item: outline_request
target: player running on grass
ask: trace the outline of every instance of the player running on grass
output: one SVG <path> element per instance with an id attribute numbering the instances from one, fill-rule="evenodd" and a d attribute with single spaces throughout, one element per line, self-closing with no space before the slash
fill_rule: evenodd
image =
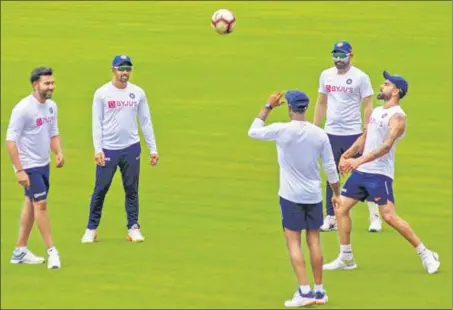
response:
<path id="1" fill-rule="evenodd" d="M 273 108 L 282 104 L 281 98 L 284 93 L 277 93 L 271 96 L 268 102 L 251 125 L 248 133 L 251 138 L 268 141 L 275 141 L 277 145 L 278 161 L 280 168 L 280 184 L 279 193 L 283 227 L 291 262 L 297 278 L 299 286 L 292 299 L 288 300 L 283 304 L 288 307 L 295 307 L 326 303 L 328 299 L 322 283 L 322 253 L 320 245 L 320 228 L 323 222 L 321 180 L 318 159 L 322 158 L 322 163 L 334 195 L 332 199 L 335 204 L 339 198 L 340 192 L 339 178 L 329 140 L 327 134 L 320 128 L 305 120 L 305 112 L 309 104 L 309 99 L 304 93 L 297 91 L 287 91 L 285 97 L 288 104 L 290 122 L 272 124 L 265 127 L 264 122 Z M 314 278 L 314 291 L 311 290 L 306 276 L 305 261 L 301 248 L 301 230 L 306 230 L 306 237 Z"/>
<path id="2" fill-rule="evenodd" d="M 378 204 L 385 222 L 398 231 L 416 250 L 422 261 L 423 266 L 429 274 L 437 272 L 440 266 L 438 254 L 426 248 L 407 222 L 397 215 L 395 209 L 395 202 L 392 185 L 394 177 L 395 165 L 395 153 L 397 142 L 404 137 L 406 130 L 406 115 L 398 102 L 408 93 L 408 83 L 403 77 L 390 74 L 384 70 L 385 82 L 382 84 L 377 98 L 384 101 L 384 105 L 374 109 L 366 131 L 343 155 L 340 161 L 340 170 L 344 173 L 352 172 L 343 187 L 340 202 L 336 211 L 340 244 L 340 253 L 337 259 L 323 266 L 324 270 L 351 270 L 357 268 L 352 252 L 350 239 L 351 229 L 351 220 L 349 212 L 358 202 L 370 198 Z M 358 158 L 353 157 L 359 153 L 364 154 Z"/>
<path id="3" fill-rule="evenodd" d="M 37 256 L 27 249 L 27 245 L 33 225 L 35 221 L 47 248 L 49 269 L 61 268 L 59 253 L 55 247 L 51 235 L 50 222 L 47 210 L 47 198 L 50 187 L 50 150 L 56 155 L 57 169 L 64 166 L 63 154 L 61 149 L 57 115 L 57 104 L 51 99 L 55 86 L 52 68 L 38 67 L 32 71 L 30 81 L 33 88 L 32 94 L 24 98 L 18 103 L 13 108 L 6 136 L 6 147 L 13 164 L 18 183 L 24 187 L 25 199 L 20 219 L 20 228 L 17 244 L 10 261 L 14 264 L 42 264 L 46 259 Z"/>
<path id="4" fill-rule="evenodd" d="M 96 178 L 94 191 L 91 197 L 88 224 L 81 241 L 83 243 L 93 243 L 97 236 L 96 230 L 99 226 L 105 197 L 118 167 L 121 173 L 125 195 L 125 206 L 127 217 L 128 240 L 135 242 L 143 242 L 144 238 L 140 231 L 138 219 L 139 211 L 139 199 L 138 194 L 140 167 L 140 158 L 141 150 L 137 124 L 138 117 L 150 154 L 150 165 L 155 166 L 159 159 L 152 123 L 150 111 L 146 95 L 143 89 L 129 82 L 130 75 L 133 67 L 130 57 L 125 55 L 119 55 L 114 57 L 112 64 L 113 81 L 106 83 L 97 90 L 94 95 L 92 120 L 93 124 L 93 139 L 95 151 L 96 171 Z"/>
<path id="5" fill-rule="evenodd" d="M 319 84 L 319 96 L 316 104 L 313 124 L 319 126 L 327 110 L 327 117 L 325 125 L 325 130 L 329 137 L 337 167 L 341 156 L 357 139 L 362 133 L 361 104 L 364 104 L 364 111 L 365 129 L 373 108 L 372 100 L 373 90 L 370 80 L 367 74 L 351 64 L 351 60 L 353 56 L 351 43 L 344 41 L 339 41 L 334 46 L 332 52 L 335 67 L 324 70 L 321 74 Z M 337 230 L 335 214 L 331 201 L 332 191 L 328 183 L 327 185 L 326 192 L 326 208 L 327 214 L 321 229 L 323 231 Z M 370 221 L 369 232 L 378 232 L 382 230 L 382 226 L 377 205 L 372 201 L 367 201 L 370 217 Z"/>

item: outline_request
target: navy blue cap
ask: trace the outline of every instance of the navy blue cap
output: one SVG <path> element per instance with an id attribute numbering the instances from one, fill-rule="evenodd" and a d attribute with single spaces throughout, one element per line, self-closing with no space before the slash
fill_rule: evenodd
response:
<path id="1" fill-rule="evenodd" d="M 304 93 L 298 90 L 291 90 L 286 92 L 285 97 L 288 104 L 289 105 L 290 105 L 293 110 L 295 110 L 308 107 L 309 101 L 309 100 L 308 96 Z"/>
<path id="2" fill-rule="evenodd" d="M 123 64 L 130 64 L 132 67 L 132 62 L 130 57 L 126 55 L 116 55 L 113 60 L 112 62 L 112 66 L 115 67 L 117 67 Z"/>
<path id="3" fill-rule="evenodd" d="M 383 74 L 384 78 L 388 80 L 396 86 L 400 91 L 400 99 L 401 99 L 407 94 L 408 90 L 408 83 L 402 76 L 396 75 L 391 75 L 386 71 L 384 71 Z"/>
<path id="4" fill-rule="evenodd" d="M 346 41 L 340 41 L 336 43 L 335 44 L 333 48 L 332 53 L 334 52 L 338 52 L 351 53 L 352 51 L 352 47 L 350 43 Z"/>

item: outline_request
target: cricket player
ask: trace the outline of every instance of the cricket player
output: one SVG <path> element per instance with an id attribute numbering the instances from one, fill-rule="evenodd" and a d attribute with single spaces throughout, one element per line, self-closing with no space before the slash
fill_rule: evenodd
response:
<path id="1" fill-rule="evenodd" d="M 374 109 L 366 131 L 342 156 L 340 163 L 340 170 L 346 173 L 353 172 L 344 185 L 339 205 L 336 212 L 340 242 L 340 255 L 331 263 L 324 265 L 324 270 L 335 270 L 339 269 L 350 270 L 357 268 L 352 252 L 350 240 L 351 226 L 350 210 L 360 201 L 371 199 L 379 205 L 380 211 L 385 222 L 398 231 L 416 250 L 422 261 L 423 266 L 429 274 L 437 272 L 440 266 L 438 254 L 426 248 L 407 222 L 397 215 L 392 185 L 395 172 L 395 152 L 398 141 L 404 137 L 406 132 L 406 115 L 398 102 L 408 93 L 408 83 L 403 77 L 390 74 L 384 70 L 385 81 L 381 86 L 377 98 L 384 101 L 384 105 Z M 357 153 L 363 153 L 359 158 L 353 158 Z"/>
<path id="2" fill-rule="evenodd" d="M 281 92 L 271 95 L 268 101 L 252 124 L 248 133 L 251 138 L 267 141 L 275 141 L 277 146 L 278 161 L 280 168 L 280 183 L 279 194 L 283 229 L 291 262 L 298 280 L 299 286 L 293 297 L 284 303 L 286 307 L 297 307 L 315 304 L 324 304 L 329 300 L 323 288 L 322 279 L 322 253 L 320 245 L 320 228 L 323 221 L 321 179 L 318 159 L 322 158 L 322 164 L 333 192 L 332 203 L 337 204 L 340 193 L 340 183 L 330 143 L 327 134 L 320 128 L 307 121 L 305 117 L 305 112 L 309 104 L 309 99 L 304 93 L 297 90 L 287 91 L 285 95 L 291 121 L 284 123 L 275 123 L 267 126 L 263 125 L 267 117 L 272 110 L 285 102 L 280 100 L 283 95 Z M 312 292 L 307 279 L 304 256 L 301 249 L 301 230 L 306 230 L 307 245 L 309 250 L 315 285 Z"/>
<path id="3" fill-rule="evenodd" d="M 24 98 L 15 105 L 12 111 L 6 135 L 6 148 L 11 159 L 18 183 L 24 187 L 25 199 L 20 219 L 20 228 L 17 244 L 10 261 L 14 264 L 39 264 L 44 263 L 45 259 L 37 256 L 27 249 L 27 245 L 33 225 L 36 222 L 43 240 L 47 248 L 48 258 L 48 269 L 61 268 L 59 253 L 52 240 L 49 217 L 47 211 L 47 198 L 50 187 L 50 150 L 56 155 L 56 167 L 61 168 L 64 164 L 64 159 L 60 143 L 59 131 L 57 118 L 58 112 L 56 103 L 51 99 L 55 86 L 55 82 L 52 69 L 47 67 L 38 67 L 32 71 L 30 81 L 33 89 L 32 94 Z"/>
<path id="4" fill-rule="evenodd" d="M 130 57 L 126 55 L 116 55 L 112 62 L 113 81 L 108 82 L 95 91 L 92 109 L 92 130 L 95 153 L 96 169 L 96 178 L 94 191 L 91 197 L 88 224 L 85 232 L 81 240 L 82 243 L 93 243 L 97 237 L 96 230 L 100 223 L 104 200 L 118 166 L 122 176 L 122 180 L 125 193 L 125 205 L 127 217 L 128 240 L 134 242 L 143 242 L 144 238 L 140 231 L 140 227 L 138 219 L 139 211 L 139 202 L 138 191 L 140 168 L 140 159 L 141 149 L 137 123 L 137 116 L 140 122 L 144 137 L 150 153 L 150 165 L 155 166 L 159 160 L 148 101 L 144 90 L 129 81 L 133 65 Z"/>
<path id="5" fill-rule="evenodd" d="M 374 93 L 370 80 L 367 74 L 351 64 L 353 55 L 351 43 L 345 41 L 340 41 L 334 44 L 332 52 L 333 59 L 335 66 L 325 70 L 321 73 L 319 83 L 319 96 L 316 104 L 313 124 L 319 126 L 327 111 L 327 116 L 325 126 L 325 130 L 329 137 L 337 167 L 341 156 L 362 134 L 361 105 L 364 105 L 364 112 L 365 128 L 373 109 L 372 96 Z M 328 183 L 327 185 L 326 192 L 326 208 L 327 214 L 321 229 L 323 231 L 331 231 L 337 229 L 334 209 L 331 202 L 332 191 Z M 377 205 L 373 201 L 368 201 L 370 220 L 369 232 L 378 232 L 382 230 L 382 225 Z"/>

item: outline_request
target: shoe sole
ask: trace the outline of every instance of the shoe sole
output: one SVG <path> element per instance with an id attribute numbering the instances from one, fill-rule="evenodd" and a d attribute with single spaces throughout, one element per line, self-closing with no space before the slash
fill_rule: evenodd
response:
<path id="1" fill-rule="evenodd" d="M 29 264 L 33 265 L 38 264 L 42 264 L 46 261 L 45 260 L 36 262 L 30 262 L 20 261 L 14 260 L 10 260 L 10 263 L 13 264 Z"/>
<path id="2" fill-rule="evenodd" d="M 323 266 L 323 270 L 330 270 L 328 271 L 334 270 L 332 271 L 339 270 L 352 270 L 357 269 L 357 264 L 354 264 L 356 265 L 341 267 L 342 268 L 330 269 L 325 269 Z"/>
<path id="3" fill-rule="evenodd" d="M 374 233 L 380 232 L 383 230 L 381 229 L 370 229 L 367 231 Z"/>
<path id="4" fill-rule="evenodd" d="M 139 243 L 144 242 L 144 239 L 133 240 L 130 236 L 127 236 L 127 240 L 134 243 Z"/>
<path id="5" fill-rule="evenodd" d="M 288 305 L 284 304 L 285 307 L 291 308 L 295 308 L 302 307 L 311 306 L 316 304 L 316 300 L 315 300 L 308 302 L 302 305 Z"/>

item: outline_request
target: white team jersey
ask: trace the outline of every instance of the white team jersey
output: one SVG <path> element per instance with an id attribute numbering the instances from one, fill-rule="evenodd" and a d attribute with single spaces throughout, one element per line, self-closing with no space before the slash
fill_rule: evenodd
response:
<path id="1" fill-rule="evenodd" d="M 146 143 L 151 153 L 157 153 L 157 149 L 149 105 L 145 93 L 143 89 L 129 82 L 124 90 L 115 87 L 112 82 L 108 82 L 99 88 L 95 93 L 93 102 L 92 119 L 92 128 L 95 153 L 100 153 L 102 149 L 117 150 L 126 148 L 135 143 L 140 142 L 137 121 L 138 116 Z"/>
<path id="2" fill-rule="evenodd" d="M 33 95 L 29 95 L 16 104 L 13 108 L 6 136 L 6 140 L 16 142 L 19 154 L 19 158 L 24 169 L 44 166 L 50 163 L 50 145 L 51 137 L 59 135 L 57 116 L 57 104 L 52 100 L 48 99 L 44 103 L 40 103 Z"/>
<path id="3" fill-rule="evenodd" d="M 330 183 L 336 183 L 339 179 L 331 147 L 327 134 L 320 128 L 308 122 L 302 121 L 293 121 L 285 123 L 276 123 L 266 126 L 261 119 L 255 119 L 249 130 L 249 136 L 258 140 L 276 141 L 277 147 L 278 161 L 280 168 L 279 196 L 283 198 L 296 203 L 311 204 L 318 203 L 322 201 L 321 177 L 318 159 L 321 158 L 323 167 Z"/>
<path id="4" fill-rule="evenodd" d="M 383 143 L 389 133 L 389 122 L 392 116 L 398 113 L 406 115 L 402 108 L 398 105 L 390 108 L 378 107 L 373 110 L 370 120 L 368 124 L 365 145 L 363 154 L 366 154 L 382 146 Z M 357 170 L 362 172 L 385 175 L 393 179 L 394 178 L 395 164 L 395 154 L 397 142 L 405 136 L 406 128 L 404 133 L 395 141 L 389 152 L 381 157 L 378 158 L 373 161 L 361 165 Z"/>
<path id="5" fill-rule="evenodd" d="M 325 127 L 326 132 L 333 135 L 353 135 L 362 133 L 361 102 L 363 98 L 373 95 L 374 93 L 370 80 L 367 74 L 352 65 L 349 70 L 343 74 L 338 74 L 336 67 L 329 68 L 323 71 L 320 76 L 318 93 L 327 94 L 327 113 Z"/>

